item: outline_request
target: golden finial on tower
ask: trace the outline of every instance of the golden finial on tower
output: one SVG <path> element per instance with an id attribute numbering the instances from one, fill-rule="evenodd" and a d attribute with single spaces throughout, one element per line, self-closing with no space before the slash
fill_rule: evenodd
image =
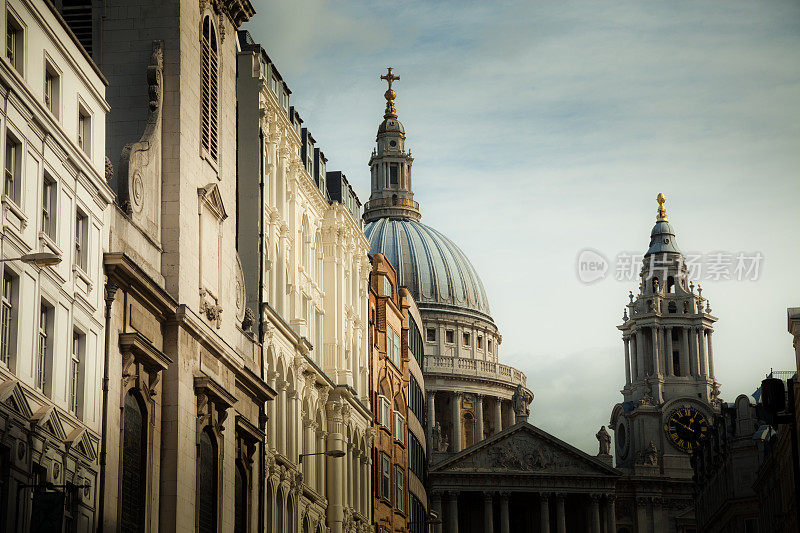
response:
<path id="1" fill-rule="evenodd" d="M 387 67 L 388 73 L 379 77 L 380 79 L 388 81 L 388 89 L 384 94 L 384 96 L 387 101 L 385 113 L 385 118 L 392 117 L 396 118 L 397 116 L 394 101 L 396 97 L 396 93 L 392 88 L 392 83 L 400 79 L 400 77 L 393 74 L 392 67 Z"/>
<path id="2" fill-rule="evenodd" d="M 663 193 L 659 193 L 657 197 L 657 201 L 659 205 L 657 213 L 657 221 L 667 221 L 667 216 L 666 211 L 664 205 L 666 199 Z"/>

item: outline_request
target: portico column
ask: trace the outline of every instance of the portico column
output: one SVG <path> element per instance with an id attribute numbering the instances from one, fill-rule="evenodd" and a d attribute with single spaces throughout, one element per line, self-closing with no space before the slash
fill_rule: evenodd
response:
<path id="1" fill-rule="evenodd" d="M 428 452 L 428 456 L 430 457 L 434 450 L 433 435 L 433 431 L 435 424 L 435 400 L 436 394 L 433 392 L 428 392 L 427 397 L 428 417 L 427 426 L 428 440 L 427 438 Z"/>
<path id="2" fill-rule="evenodd" d="M 636 341 L 639 336 L 633 332 L 629 338 L 629 343 L 631 351 L 631 355 L 632 379 L 634 380 L 638 380 L 639 376 L 638 354 L 637 343 Z"/>
<path id="3" fill-rule="evenodd" d="M 630 341 L 630 337 L 624 337 L 624 349 L 626 380 L 626 385 L 630 385 L 631 381 L 630 351 L 629 347 Z"/>
<path id="4" fill-rule="evenodd" d="M 649 531 L 650 529 L 647 520 L 647 498 L 641 497 L 636 498 L 636 524 L 637 528 L 636 531 Z"/>
<path id="5" fill-rule="evenodd" d="M 565 494 L 559 493 L 557 496 L 557 512 L 556 523 L 557 533 L 566 533 L 565 510 Z"/>
<path id="6" fill-rule="evenodd" d="M 708 360 L 708 372 L 709 376 L 713 381 L 714 377 L 713 354 L 712 341 L 712 329 L 707 330 L 708 356 L 707 354 Z"/>
<path id="7" fill-rule="evenodd" d="M 449 524 L 448 533 L 458 533 L 458 492 L 450 492 L 449 495 Z"/>
<path id="8" fill-rule="evenodd" d="M 667 529 L 666 526 L 666 519 L 663 506 L 663 499 L 656 497 L 652 499 L 653 511 L 653 517 L 654 533 L 665 533 Z"/>
<path id="9" fill-rule="evenodd" d="M 667 370 L 666 374 L 670 376 L 674 376 L 673 353 L 672 326 L 667 326 L 664 333 L 666 337 L 666 344 L 665 365 Z"/>
<path id="10" fill-rule="evenodd" d="M 501 533 L 510 533 L 509 508 L 509 494 L 506 492 L 500 492 L 501 514 Z"/>
<path id="11" fill-rule="evenodd" d="M 636 348 L 637 354 L 637 358 L 638 378 L 643 378 L 645 374 L 645 360 L 644 339 L 644 335 L 643 330 L 639 329 L 636 333 L 636 338 L 637 344 Z"/>
<path id="12" fill-rule="evenodd" d="M 503 428 L 502 425 L 502 405 L 501 400 L 498 396 L 495 400 L 495 420 L 496 428 L 495 433 L 501 432 Z"/>
<path id="13" fill-rule="evenodd" d="M 681 365 L 681 376 L 691 376 L 691 371 L 689 353 L 689 343 L 688 330 L 686 326 L 681 327 L 682 335 L 682 342 Z"/>
<path id="14" fill-rule="evenodd" d="M 704 329 L 701 327 L 697 328 L 699 355 L 699 370 L 700 368 L 699 376 L 704 378 L 707 374 L 706 368 L 705 345 L 705 340 Z"/>
<path id="15" fill-rule="evenodd" d="M 443 518 L 441 493 L 435 491 L 432 495 L 432 508 L 438 518 L 440 523 L 433 525 L 434 533 L 442 533 L 442 525 L 441 521 Z"/>
<path id="16" fill-rule="evenodd" d="M 484 428 L 483 405 L 483 395 L 477 393 L 476 398 L 476 429 L 475 442 L 478 442 L 484 439 Z"/>
<path id="17" fill-rule="evenodd" d="M 540 533 L 550 533 L 550 526 L 549 519 L 550 515 L 549 510 L 549 493 L 540 493 Z"/>
<path id="18" fill-rule="evenodd" d="M 600 494 L 591 494 L 590 497 L 591 514 L 592 528 L 592 533 L 601 533 L 600 528 L 600 506 L 599 508 Z"/>
<path id="19" fill-rule="evenodd" d="M 606 497 L 606 518 L 607 526 L 606 528 L 608 533 L 617 533 L 616 520 L 615 502 L 616 496 L 612 494 L 608 494 Z"/>
<path id="20" fill-rule="evenodd" d="M 484 526 L 483 531 L 487 533 L 493 533 L 493 497 L 491 492 L 483 492 L 484 500 Z"/>
<path id="21" fill-rule="evenodd" d="M 453 435 L 451 440 L 454 454 L 460 452 L 462 448 L 462 442 L 461 444 L 462 434 L 461 407 L 461 399 L 462 393 L 457 392 L 452 395 L 452 431 Z"/>

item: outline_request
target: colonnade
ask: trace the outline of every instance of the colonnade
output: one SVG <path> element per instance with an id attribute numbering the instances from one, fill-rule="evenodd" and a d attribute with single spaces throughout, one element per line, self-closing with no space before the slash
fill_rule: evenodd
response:
<path id="1" fill-rule="evenodd" d="M 491 434 L 495 434 L 514 424 L 514 414 L 512 405 L 510 400 L 496 396 L 477 394 L 470 394 L 457 391 L 428 391 L 427 396 L 428 421 L 438 421 L 442 432 L 446 432 L 446 428 L 451 429 L 447 434 L 449 446 L 448 452 L 457 453 L 469 446 L 484 439 L 486 431 L 491 429 Z M 444 395 L 450 395 L 450 412 L 448 417 L 440 410 L 440 417 L 436 416 L 437 393 L 442 400 Z M 428 439 L 431 451 L 435 451 L 434 447 L 433 430 L 434 424 L 429 422 L 428 427 Z M 462 409 L 462 401 L 465 397 L 473 401 L 474 408 L 469 411 Z M 490 428 L 485 427 L 485 422 L 488 418 Z M 449 427 L 445 422 L 447 417 L 450 422 Z M 474 423 L 473 427 L 467 426 Z"/>
<path id="2" fill-rule="evenodd" d="M 477 521 L 473 519 L 461 524 L 458 519 L 460 512 L 459 501 L 461 494 L 457 490 L 443 493 L 433 492 L 432 497 L 432 509 L 438 516 L 443 517 L 443 523 L 435 526 L 435 533 L 463 533 L 480 530 L 484 533 L 511 533 L 513 523 L 516 532 L 564 533 L 580 528 L 584 531 L 595 533 L 617 533 L 615 495 L 611 493 L 572 494 L 563 492 L 542 492 L 534 493 L 485 491 L 481 493 L 482 501 L 482 520 Z M 510 499 L 515 496 L 525 503 L 525 516 L 515 516 L 513 520 Z M 574 523 L 579 515 L 582 522 L 578 524 Z M 536 517 L 535 523 L 528 519 Z M 499 511 L 499 519 L 494 515 Z"/>
<path id="3" fill-rule="evenodd" d="M 647 375 L 694 377 L 714 379 L 712 329 L 700 326 L 647 325 L 634 328 L 624 336 L 626 384 L 630 385 L 632 381 L 642 380 Z M 674 364 L 673 355 L 676 350 L 679 354 L 678 365 Z M 677 351 L 675 343 L 680 343 Z M 648 336 L 651 343 L 646 343 Z"/>

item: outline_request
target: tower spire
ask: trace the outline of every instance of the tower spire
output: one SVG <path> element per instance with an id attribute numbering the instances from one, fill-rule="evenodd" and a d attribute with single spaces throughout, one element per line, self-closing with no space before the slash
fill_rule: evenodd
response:
<path id="1" fill-rule="evenodd" d="M 403 218 L 419 220 L 421 216 L 418 204 L 413 198 L 411 166 L 413 162 L 410 151 L 404 150 L 405 134 L 403 125 L 398 119 L 395 105 L 396 93 L 393 88 L 393 83 L 401 78 L 394 74 L 392 67 L 387 67 L 387 73 L 378 77 L 388 83 L 388 88 L 384 94 L 386 101 L 385 113 L 376 136 L 377 149 L 373 151 L 369 163 L 371 170 L 371 193 L 369 201 L 365 204 L 363 217 L 366 223 L 381 218 Z"/>

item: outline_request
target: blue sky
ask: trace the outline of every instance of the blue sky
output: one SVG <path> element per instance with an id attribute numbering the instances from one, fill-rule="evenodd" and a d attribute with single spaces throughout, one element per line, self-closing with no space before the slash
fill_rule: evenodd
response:
<path id="1" fill-rule="evenodd" d="M 423 221 L 451 237 L 470 257 L 481 276 L 503 337 L 500 360 L 524 370 L 535 396 L 531 422 L 586 451 L 597 453 L 596 430 L 607 422 L 624 380 L 623 351 L 618 329 L 628 290 L 635 290 L 636 282 L 608 279 L 586 286 L 576 277 L 576 257 L 583 248 L 596 249 L 611 259 L 621 252 L 644 253 L 655 218 L 657 192 L 664 192 L 679 246 L 686 252 L 760 252 L 763 256 L 758 281 L 700 280 L 717 318 L 714 341 L 715 365 L 724 400 L 751 393 L 769 369 L 794 369 L 794 355 L 786 324 L 786 308 L 800 304 L 800 5 L 795 2 L 369 2 L 298 0 L 291 2 L 255 1 L 257 14 L 247 27 L 266 49 L 293 90 L 292 99 L 329 160 L 328 168 L 343 170 L 364 202 L 369 198 L 368 160 L 383 111 L 385 84 L 377 78 L 390 65 L 399 76 L 397 106 L 414 158 L 415 199 L 422 203 Z"/>

